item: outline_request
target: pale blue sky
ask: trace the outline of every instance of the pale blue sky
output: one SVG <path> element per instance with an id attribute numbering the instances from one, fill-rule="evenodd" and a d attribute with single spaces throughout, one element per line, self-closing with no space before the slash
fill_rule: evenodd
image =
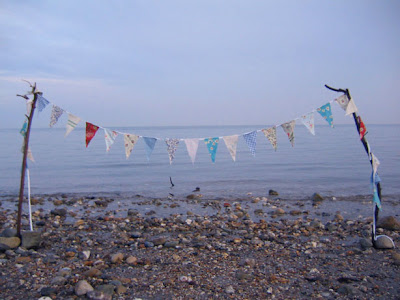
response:
<path id="1" fill-rule="evenodd" d="M 36 81 L 45 98 L 87 121 L 104 126 L 278 124 L 288 121 L 324 104 L 338 96 L 324 88 L 324 84 L 350 89 L 365 123 L 398 123 L 400 75 L 400 1 L 231 1 L 107 1 L 103 0 L 89 1 L 12 1 L 0 0 L 0 128 L 21 127 L 25 106 L 22 99 L 14 96 L 29 89 L 21 79 Z M 34 126 L 47 126 L 49 119 L 37 118 Z M 353 122 L 341 114 L 336 119 L 338 123 Z"/>

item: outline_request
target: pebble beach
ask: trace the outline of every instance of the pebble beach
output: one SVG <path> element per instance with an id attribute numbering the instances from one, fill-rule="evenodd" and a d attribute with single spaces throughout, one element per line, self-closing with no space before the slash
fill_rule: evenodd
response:
<path id="1" fill-rule="evenodd" d="M 59 194 L 37 196 L 32 199 L 32 221 L 37 240 L 33 242 L 15 237 L 17 196 L 5 196 L 0 198 L 0 299 L 207 299 L 399 299 L 400 292 L 400 252 L 397 247 L 400 242 L 400 209 L 397 198 L 384 199 L 384 207 L 376 234 L 385 234 L 392 238 L 396 247 L 391 249 L 375 249 L 371 244 L 372 204 L 369 196 L 358 196 L 343 198 L 325 198 L 315 194 L 306 199 L 281 199 L 278 195 L 254 196 L 250 194 L 241 199 L 205 199 L 198 190 L 184 198 L 176 199 L 172 194 L 165 198 L 149 198 L 138 195 L 93 195 Z M 30 231 L 26 204 L 24 202 L 23 231 Z"/>

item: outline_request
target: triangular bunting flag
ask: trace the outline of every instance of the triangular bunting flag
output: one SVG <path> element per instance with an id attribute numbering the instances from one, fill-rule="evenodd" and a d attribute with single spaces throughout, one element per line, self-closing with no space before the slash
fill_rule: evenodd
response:
<path id="1" fill-rule="evenodd" d="M 358 110 L 352 97 L 349 101 L 349 102 L 346 109 L 346 115 L 349 115 L 357 112 Z"/>
<path id="2" fill-rule="evenodd" d="M 28 159 L 29 159 L 33 162 L 35 162 L 33 155 L 30 149 L 31 148 L 28 148 L 27 155 Z"/>
<path id="3" fill-rule="evenodd" d="M 172 164 L 172 162 L 175 156 L 175 153 L 178 147 L 179 143 L 179 139 L 166 139 L 165 141 L 167 145 L 167 149 L 169 156 L 170 164 Z"/>
<path id="4" fill-rule="evenodd" d="M 360 116 L 356 117 L 358 118 L 359 128 L 359 133 L 360 139 L 364 139 L 363 138 L 367 132 L 366 127 Z"/>
<path id="5" fill-rule="evenodd" d="M 140 137 L 136 135 L 126 134 L 124 136 L 125 150 L 127 160 L 128 159 L 135 145 L 139 138 Z"/>
<path id="6" fill-rule="evenodd" d="M 184 140 L 187 148 L 188 154 L 190 157 L 193 164 L 194 164 L 198 148 L 199 140 L 200 139 L 186 139 Z"/>
<path id="7" fill-rule="evenodd" d="M 26 136 L 28 124 L 28 120 L 26 118 L 25 120 L 22 127 L 20 131 L 20 134 L 24 137 Z"/>
<path id="8" fill-rule="evenodd" d="M 257 131 L 254 131 L 243 135 L 243 137 L 245 141 L 249 148 L 252 155 L 255 156 L 256 151 L 256 147 L 257 139 L 256 141 L 257 135 Z"/>
<path id="9" fill-rule="evenodd" d="M 114 142 L 118 134 L 116 131 L 112 131 L 108 129 L 104 128 L 105 139 L 106 147 L 106 149 L 107 153 L 110 149 L 110 148 Z"/>
<path id="10" fill-rule="evenodd" d="M 65 137 L 69 135 L 69 134 L 77 125 L 80 121 L 81 120 L 80 118 L 69 113 L 68 116 L 68 121 L 67 121 Z"/>
<path id="11" fill-rule="evenodd" d="M 41 112 L 45 109 L 45 108 L 50 102 L 46 99 L 40 94 L 36 94 L 38 95 L 37 98 L 37 107 L 40 113 Z"/>
<path id="12" fill-rule="evenodd" d="M 373 202 L 377 205 L 380 210 L 381 208 L 381 202 L 378 194 L 377 189 L 374 189 L 373 196 Z"/>
<path id="13" fill-rule="evenodd" d="M 262 129 L 262 131 L 268 140 L 269 140 L 275 151 L 277 150 L 277 141 L 276 128 L 275 126 L 267 129 Z"/>
<path id="14" fill-rule="evenodd" d="M 332 114 L 331 107 L 330 103 L 328 103 L 317 109 L 317 110 L 324 119 L 328 122 L 331 127 L 333 127 L 333 118 Z"/>
<path id="15" fill-rule="evenodd" d="M 349 100 L 346 94 L 343 94 L 343 95 L 339 97 L 336 99 L 335 100 L 341 107 L 342 109 L 346 111 L 349 101 Z"/>
<path id="16" fill-rule="evenodd" d="M 295 123 L 296 125 L 295 120 L 292 120 L 292 121 L 282 124 L 281 126 L 288 137 L 290 142 L 291 142 L 293 148 L 294 146 L 294 133 Z"/>
<path id="17" fill-rule="evenodd" d="M 59 107 L 55 105 L 53 105 L 50 119 L 50 125 L 48 126 L 52 127 L 57 123 L 59 118 L 60 118 L 64 111 L 64 110 Z"/>
<path id="18" fill-rule="evenodd" d="M 148 137 L 143 137 L 143 139 L 146 145 L 146 155 L 148 160 L 150 160 L 150 157 L 154 149 L 155 145 L 157 141 L 157 139 L 156 138 Z"/>
<path id="19" fill-rule="evenodd" d="M 99 128 L 99 127 L 95 125 L 88 122 L 86 122 L 86 146 L 87 148 L 89 144 L 91 140 L 92 140 L 96 133 Z"/>
<path id="20" fill-rule="evenodd" d="M 207 146 L 209 153 L 210 153 L 212 162 L 215 162 L 215 159 L 218 146 L 219 140 L 219 138 L 207 138 L 204 140 Z"/>
<path id="21" fill-rule="evenodd" d="M 32 108 L 33 101 L 32 100 L 28 100 L 26 101 L 27 115 L 29 116 L 31 112 Z"/>
<path id="22" fill-rule="evenodd" d="M 230 136 L 224 136 L 223 139 L 228 150 L 234 162 L 235 160 L 236 162 L 236 152 L 239 136 L 240 135 L 234 135 Z"/>
<path id="23" fill-rule="evenodd" d="M 310 112 L 312 113 L 306 114 L 308 115 L 303 115 L 301 118 L 301 120 L 305 127 L 309 130 L 311 134 L 315 135 L 314 117 L 314 113 Z"/>
<path id="24" fill-rule="evenodd" d="M 376 156 L 372 153 L 371 152 L 372 163 L 373 171 L 373 175 L 374 177 L 377 173 L 378 168 L 380 164 L 380 162 Z"/>

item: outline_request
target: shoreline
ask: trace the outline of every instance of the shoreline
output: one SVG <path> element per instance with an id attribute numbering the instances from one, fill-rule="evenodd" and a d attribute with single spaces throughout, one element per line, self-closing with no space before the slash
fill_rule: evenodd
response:
<path id="1" fill-rule="evenodd" d="M 368 298 L 397 299 L 400 294 L 400 254 L 398 249 L 378 250 L 373 248 L 370 239 L 372 220 L 372 204 L 369 196 L 331 200 L 314 201 L 310 199 L 286 200 L 274 196 L 262 197 L 249 196 L 245 199 L 203 199 L 198 192 L 183 199 L 151 198 L 140 196 L 129 198 L 65 194 L 34 196 L 32 205 L 34 229 L 41 232 L 43 241 L 37 249 L 17 248 L 0 253 L 0 297 L 7 300 L 27 298 L 32 299 L 103 299 L 292 299 L 306 298 L 327 299 Z M 1 198 L 0 217 L 1 230 L 15 226 L 15 198 Z M 388 234 L 398 247 L 400 240 L 399 230 L 377 229 L 378 234 Z M 385 213 L 395 216 L 400 209 L 395 201 L 387 201 L 383 207 Z M 23 230 L 27 230 L 27 215 L 24 207 Z"/>

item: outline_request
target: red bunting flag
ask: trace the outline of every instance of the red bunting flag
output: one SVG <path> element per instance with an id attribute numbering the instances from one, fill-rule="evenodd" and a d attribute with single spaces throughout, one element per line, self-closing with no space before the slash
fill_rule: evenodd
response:
<path id="1" fill-rule="evenodd" d="M 363 138 L 367 132 L 366 127 L 362 120 L 360 116 L 358 116 L 359 129 L 360 139 L 364 139 Z"/>
<path id="2" fill-rule="evenodd" d="M 91 140 L 92 140 L 96 133 L 99 128 L 99 127 L 90 123 L 86 122 L 86 146 L 87 148 L 89 144 Z"/>

